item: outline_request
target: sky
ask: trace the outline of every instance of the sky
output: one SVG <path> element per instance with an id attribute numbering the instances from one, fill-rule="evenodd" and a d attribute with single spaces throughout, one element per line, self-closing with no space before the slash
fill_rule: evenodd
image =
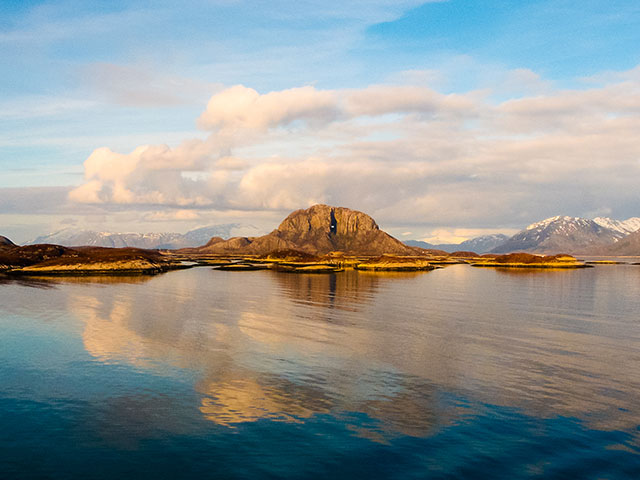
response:
<path id="1" fill-rule="evenodd" d="M 0 233 L 20 243 L 66 227 L 119 232 L 183 232 L 205 225 L 239 223 L 254 235 L 272 230 L 290 211 L 320 202 L 370 213 L 383 229 L 400 238 L 454 243 L 485 233 L 513 233 L 531 223 L 556 215 L 626 219 L 640 214 L 640 3 L 628 0 L 462 0 L 246 1 L 238 0 L 130 1 L 4 1 L 0 2 Z"/>

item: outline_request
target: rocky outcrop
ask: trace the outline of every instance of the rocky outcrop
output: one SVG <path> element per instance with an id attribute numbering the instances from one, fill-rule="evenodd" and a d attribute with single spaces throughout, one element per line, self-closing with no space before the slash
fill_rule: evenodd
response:
<path id="1" fill-rule="evenodd" d="M 197 253 L 265 255 L 273 251 L 295 250 L 314 255 L 324 255 L 338 251 L 352 255 L 378 256 L 383 254 L 406 255 L 421 254 L 419 250 L 404 244 L 380 229 L 372 217 L 361 212 L 346 208 L 323 205 L 315 205 L 307 209 L 294 211 L 280 224 L 278 228 L 267 235 L 253 238 L 241 237 L 224 240 L 215 237 L 206 245 L 197 249 Z"/>

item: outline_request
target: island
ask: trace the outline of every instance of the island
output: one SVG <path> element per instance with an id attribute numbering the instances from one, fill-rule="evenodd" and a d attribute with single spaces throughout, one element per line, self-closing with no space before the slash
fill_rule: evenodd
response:
<path id="1" fill-rule="evenodd" d="M 0 245 L 0 272 L 12 275 L 110 275 L 155 274 L 184 267 L 183 263 L 157 251 L 132 248 L 82 247 L 72 248 L 46 244 L 24 246 L 8 245 Z"/>
<path id="2" fill-rule="evenodd" d="M 563 269 L 586 268 L 592 266 L 578 260 L 572 256 L 564 254 L 549 256 L 544 256 L 525 253 L 513 253 L 505 255 L 488 256 L 475 259 L 470 264 L 474 267 L 520 268 L 534 268 Z"/>

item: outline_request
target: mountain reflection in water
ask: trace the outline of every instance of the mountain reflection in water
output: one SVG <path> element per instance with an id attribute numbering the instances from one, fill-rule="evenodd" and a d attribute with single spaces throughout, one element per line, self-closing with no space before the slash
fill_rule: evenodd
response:
<path id="1" fill-rule="evenodd" d="M 568 418 L 596 431 L 624 432 L 625 440 L 616 439 L 610 447 L 640 455 L 640 331 L 637 314 L 640 309 L 640 267 L 620 265 L 559 272 L 473 269 L 461 264 L 430 272 L 390 275 L 349 271 L 333 275 L 311 275 L 270 272 L 225 272 L 202 268 L 174 272 L 141 280 L 111 278 L 108 283 L 64 280 L 36 293 L 22 282 L 1 284 L 2 316 L 46 311 L 81 341 L 93 364 L 134 368 L 135 374 L 181 382 L 191 391 L 181 396 L 116 387 L 89 423 L 105 439 L 123 436 L 133 443 L 168 432 L 201 434 L 203 425 L 192 417 L 194 408 L 203 423 L 231 431 L 262 421 L 309 426 L 328 417 L 346 427 L 353 435 L 383 445 L 405 438 L 427 438 L 456 425 L 463 426 L 485 409 L 507 408 L 528 418 L 547 419 Z M 480 428 L 472 433 L 478 443 L 486 433 Z"/>

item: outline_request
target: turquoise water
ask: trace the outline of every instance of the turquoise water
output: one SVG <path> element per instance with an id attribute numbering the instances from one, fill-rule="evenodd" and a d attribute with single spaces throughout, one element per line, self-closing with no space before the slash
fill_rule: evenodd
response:
<path id="1" fill-rule="evenodd" d="M 457 265 L 421 274 L 378 274 L 347 272 L 335 275 L 304 275 L 269 272 L 224 272 L 201 268 L 148 277 L 44 280 L 0 280 L 0 478 L 533 478 L 640 479 L 640 266 L 612 265 L 569 271 L 502 271 Z"/>

